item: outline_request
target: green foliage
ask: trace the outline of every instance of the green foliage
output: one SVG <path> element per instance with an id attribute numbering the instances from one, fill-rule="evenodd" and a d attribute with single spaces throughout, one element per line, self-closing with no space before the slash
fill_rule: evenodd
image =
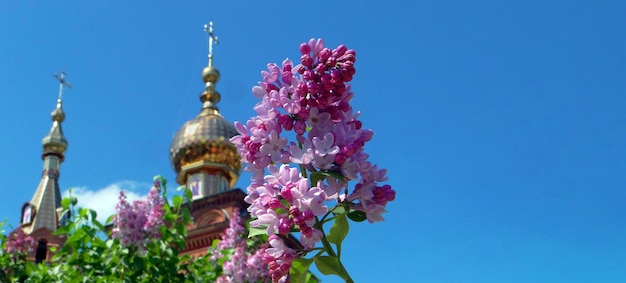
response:
<path id="1" fill-rule="evenodd" d="M 333 177 L 345 183 L 345 179 L 341 173 L 339 172 L 331 171 L 327 170 L 325 171 L 315 171 L 310 174 L 310 178 L 311 186 L 317 186 L 318 181 L 322 181 L 326 179 L 326 177 Z"/>
<path id="2" fill-rule="evenodd" d="M 366 214 L 364 213 L 366 212 L 353 210 L 347 214 L 348 218 L 355 222 L 362 222 L 366 220 Z"/>
<path id="3" fill-rule="evenodd" d="M 75 208 L 77 201 L 75 197 L 66 198 L 61 202 L 64 210 L 78 211 L 66 225 L 59 228 L 54 234 L 66 238 L 65 244 L 57 249 L 50 249 L 55 253 L 49 264 L 36 264 L 26 261 L 25 257 L 12 259 L 6 251 L 6 237 L 3 229 L 0 238 L 0 282 L 120 282 L 214 282 L 221 273 L 221 268 L 209 260 L 210 254 L 197 258 L 179 254 L 184 248 L 187 235 L 186 225 L 191 223 L 191 215 L 183 197 L 175 196 L 172 202 L 164 204 L 166 226 L 161 229 L 161 238 L 150 241 L 143 247 L 123 246 L 118 239 L 111 238 L 111 226 L 106 226 L 97 220 L 96 211 L 85 208 Z M 166 195 L 166 180 L 158 175 L 155 180 L 160 182 L 164 198 Z M 190 203 L 190 193 L 185 192 L 187 203 Z M 111 224 L 113 218 L 109 217 L 105 223 Z"/>
<path id="4" fill-rule="evenodd" d="M 22 254 L 9 254 L 6 249 L 7 239 L 5 235 L 6 220 L 1 222 L 0 223 L 0 282 L 21 282 L 25 281 L 28 276 L 29 272 L 33 268 L 34 264 L 30 262 L 25 262 L 26 255 Z"/>
<path id="5" fill-rule="evenodd" d="M 337 275 L 347 282 L 353 282 L 353 281 L 341 261 L 342 244 L 349 233 L 349 223 L 348 219 L 357 222 L 364 222 L 367 218 L 364 212 L 352 209 L 347 203 L 339 202 L 336 206 L 330 209 L 327 214 L 320 218 L 316 216 L 316 223 L 313 227 L 322 232 L 322 247 L 316 248 L 310 250 L 300 251 L 301 257 L 296 258 L 292 263 L 289 275 L 292 282 L 317 282 L 315 278 L 311 278 L 308 274 L 308 268 L 313 262 L 318 270 L 325 275 Z M 327 171 L 315 171 L 310 173 L 311 186 L 316 186 L 319 181 L 323 181 L 328 177 L 332 177 L 344 182 L 344 177 L 338 172 L 326 170 Z M 255 237 L 266 234 L 265 227 L 251 227 L 249 237 Z M 330 230 L 324 229 L 325 224 L 332 223 Z M 311 253 L 315 253 L 312 256 L 308 257 Z M 282 206 L 287 206 L 284 202 Z"/>
<path id="6" fill-rule="evenodd" d="M 338 275 L 343 279 L 347 281 L 351 280 L 349 276 L 342 265 L 337 257 L 331 256 L 321 256 L 315 258 L 315 262 L 318 269 L 322 274 L 329 275 L 333 274 Z"/>
<path id="7" fill-rule="evenodd" d="M 250 227 L 248 237 L 251 238 L 258 237 L 256 236 L 266 235 L 267 231 L 266 232 L 266 227 Z"/>
<path id="8" fill-rule="evenodd" d="M 309 267 L 313 262 L 314 260 L 313 258 L 309 259 L 304 258 L 296 258 L 292 263 L 290 271 L 290 278 L 292 283 L 301 283 L 310 282 L 307 280 L 310 276 L 308 271 Z"/>
<path id="9" fill-rule="evenodd" d="M 223 249 L 219 258 L 212 257 L 220 240 L 214 240 L 213 247 L 209 248 L 206 255 L 195 258 L 180 254 L 185 247 L 187 235 L 187 226 L 192 220 L 189 210 L 192 196 L 190 191 L 184 187 L 183 196 L 175 195 L 171 202 L 167 201 L 166 179 L 158 175 L 155 180 L 159 182 L 165 202 L 163 207 L 165 212 L 163 218 L 166 224 L 160 228 L 161 237 L 147 242 L 143 247 L 121 245 L 120 239 L 112 238 L 113 216 L 109 217 L 104 224 L 98 221 L 96 211 L 86 208 L 76 207 L 77 199 L 71 196 L 62 200 L 62 207 L 71 217 L 64 226 L 59 227 L 53 234 L 66 238 L 65 244 L 57 248 L 51 247 L 50 250 L 54 255 L 49 263 L 37 264 L 26 260 L 26 255 L 11 255 L 6 252 L 7 238 L 4 228 L 4 222 L 0 222 L 0 282 L 35 282 L 40 283 L 65 282 L 69 283 L 80 282 L 108 283 L 163 282 L 182 282 L 186 283 L 205 282 L 215 282 L 223 273 L 222 265 L 232 257 L 236 249 Z M 293 265 L 299 267 L 292 270 L 294 282 L 319 282 L 308 270 L 313 261 L 318 265 L 323 264 L 311 259 L 298 258 Z M 257 247 L 268 240 L 265 229 L 248 228 L 250 238 L 244 238 L 248 247 Z M 339 247 L 348 230 L 344 214 L 344 221 L 334 225 L 329 236 L 334 244 Z"/>
<path id="10" fill-rule="evenodd" d="M 338 258 L 341 254 L 341 244 L 348 234 L 349 230 L 349 224 L 346 218 L 346 214 L 341 214 L 336 216 L 335 221 L 333 225 L 330 230 L 327 238 L 329 242 L 335 244 L 337 250 Z"/>

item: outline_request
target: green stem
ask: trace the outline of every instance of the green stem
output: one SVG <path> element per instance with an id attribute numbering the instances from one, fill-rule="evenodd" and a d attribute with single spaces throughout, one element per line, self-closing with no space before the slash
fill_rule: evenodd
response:
<path id="1" fill-rule="evenodd" d="M 299 166 L 300 168 L 301 174 L 303 178 L 307 178 L 307 173 L 306 173 L 307 171 L 303 164 L 300 164 Z M 301 150 L 302 146 L 302 145 L 299 141 L 298 143 L 298 146 Z"/>
<path id="2" fill-rule="evenodd" d="M 326 218 L 339 206 L 337 205 L 332 208 L 330 209 L 329 210 L 322 218 L 321 221 L 318 221 L 322 224 L 327 222 Z M 322 230 L 320 224 L 320 229 L 318 230 Z"/>
<path id="3" fill-rule="evenodd" d="M 301 173 L 301 174 L 303 178 L 308 178 L 307 175 L 307 171 L 305 167 L 301 164 L 299 165 Z"/>
<path id="4" fill-rule="evenodd" d="M 326 223 L 331 221 L 337 218 L 335 217 L 337 216 L 333 216 L 333 217 L 323 220 L 322 223 Z"/>
<path id="5" fill-rule="evenodd" d="M 322 229 L 318 229 L 322 232 L 322 236 L 321 241 L 329 256 L 336 257 L 339 263 L 339 264 L 341 271 L 345 277 L 348 277 L 345 280 L 346 283 L 354 283 L 353 279 L 350 276 L 338 255 L 335 252 L 327 238 L 325 231 Z M 322 225 L 320 222 L 320 226 Z"/>

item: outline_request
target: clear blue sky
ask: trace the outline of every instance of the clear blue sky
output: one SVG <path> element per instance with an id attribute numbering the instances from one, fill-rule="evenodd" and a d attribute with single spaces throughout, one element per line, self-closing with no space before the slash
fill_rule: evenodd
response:
<path id="1" fill-rule="evenodd" d="M 61 188 L 79 187 L 85 204 L 114 207 L 117 188 L 132 189 L 138 196 L 146 193 L 153 176 L 161 173 L 173 183 L 175 177 L 167 156 L 171 137 L 184 122 L 198 114 L 201 105 L 197 96 L 204 88 L 199 74 L 206 63 L 207 42 L 201 27 L 211 19 L 221 43 L 215 49 L 215 64 L 223 75 L 216 88 L 222 93 L 221 112 L 230 121 L 249 119 L 255 101 L 250 92 L 268 62 L 280 62 L 286 57 L 298 59 L 298 44 L 312 37 L 322 37 L 330 47 L 343 43 L 357 51 L 357 73 L 353 82 L 354 108 L 362 111 L 363 124 L 377 132 L 367 147 L 373 161 L 389 169 L 390 184 L 397 190 L 397 200 L 389 205 L 385 223 L 353 225 L 344 254 L 348 269 L 359 282 L 626 282 L 626 16 L 625 1 L 318 1 L 301 4 L 291 1 L 65 1 L 0 1 L 0 180 L 4 196 L 0 199 L 0 213 L 16 226 L 21 205 L 32 197 L 41 175 L 41 140 L 48 132 L 58 87 L 51 74 L 64 68 L 74 88 L 65 94 L 66 121 L 63 125 L 69 145 L 60 180 Z M 325 282 L 339 282 L 337 278 L 325 277 Z M 238 187 L 246 188 L 245 180 L 239 180 Z"/>

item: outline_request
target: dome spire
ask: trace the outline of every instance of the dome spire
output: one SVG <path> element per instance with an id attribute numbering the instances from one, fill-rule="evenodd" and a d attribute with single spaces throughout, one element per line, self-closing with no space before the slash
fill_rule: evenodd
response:
<path id="1" fill-rule="evenodd" d="M 61 100 L 62 100 L 63 90 L 64 87 L 67 87 L 69 89 L 71 89 L 71 84 L 65 80 L 65 72 L 63 69 L 61 72 L 61 75 L 57 75 L 55 72 L 54 76 L 60 83 L 59 88 L 59 92 L 58 99 Z"/>
<path id="2" fill-rule="evenodd" d="M 204 26 L 204 31 L 209 35 L 208 42 L 209 51 L 208 56 L 208 66 L 211 67 L 213 66 L 213 43 L 218 44 L 219 44 L 218 37 L 214 34 L 213 27 L 213 23 L 211 20 L 208 25 L 206 23 Z"/>
<path id="3" fill-rule="evenodd" d="M 213 44 L 219 44 L 218 39 L 213 30 L 213 23 L 211 20 L 208 25 L 204 24 L 204 30 L 208 35 L 208 44 L 209 48 L 208 57 L 208 65 L 202 70 L 202 77 L 205 83 L 205 89 L 200 96 L 200 100 L 203 102 L 202 113 L 207 114 L 215 114 L 219 113 L 216 105 L 221 99 L 220 93 L 215 88 L 215 84 L 220 80 L 220 74 L 218 69 L 213 66 Z"/>
<path id="4" fill-rule="evenodd" d="M 200 99 L 203 103 L 202 109 L 198 116 L 186 122 L 173 137 L 170 149 L 170 158 L 174 169 L 177 175 L 177 182 L 182 185 L 187 185 L 192 191 L 194 199 L 205 197 L 227 191 L 233 188 L 241 171 L 240 157 L 235 146 L 228 140 L 238 133 L 233 124 L 225 120 L 216 106 L 221 97 L 214 87 L 221 77 L 218 70 L 213 64 L 213 45 L 218 43 L 213 27 L 213 22 L 204 25 L 204 30 L 208 35 L 208 64 L 202 71 L 202 77 L 205 84 L 205 89 L 200 95 Z"/>
<path id="5" fill-rule="evenodd" d="M 62 99 L 64 87 L 71 88 L 70 83 L 66 81 L 64 70 L 60 75 L 56 74 L 53 75 L 60 83 L 56 108 L 51 112 L 52 122 L 52 126 L 49 133 L 43 138 L 42 143 L 43 149 L 42 158 L 44 162 L 41 181 L 30 202 L 25 203 L 22 209 L 22 216 L 21 227 L 28 235 L 42 228 L 46 228 L 50 234 L 47 239 L 53 241 L 54 237 L 52 234 L 65 219 L 62 212 L 60 188 L 58 182 L 61 164 L 64 160 L 64 156 L 68 143 L 62 131 L 62 123 L 65 118 L 65 114 L 62 108 Z"/>
<path id="6" fill-rule="evenodd" d="M 62 71 L 60 75 L 54 73 L 54 77 L 59 81 L 59 91 L 56 108 L 52 111 L 51 115 L 53 123 L 49 134 L 44 137 L 42 141 L 43 149 L 42 159 L 49 155 L 57 155 L 62 162 L 64 153 L 68 145 L 67 141 L 63 133 L 61 124 L 65 118 L 65 114 L 62 108 L 62 101 L 64 86 L 71 90 L 71 84 L 65 79 L 65 71 Z"/>

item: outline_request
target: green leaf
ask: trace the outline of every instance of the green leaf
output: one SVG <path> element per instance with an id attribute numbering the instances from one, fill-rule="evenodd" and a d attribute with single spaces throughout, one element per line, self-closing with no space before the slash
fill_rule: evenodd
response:
<path id="1" fill-rule="evenodd" d="M 290 271 L 290 276 L 291 282 L 298 283 L 306 283 L 309 266 L 312 264 L 313 260 L 314 259 L 297 258 L 293 260 Z"/>
<path id="2" fill-rule="evenodd" d="M 347 215 L 352 221 L 357 222 L 362 222 L 366 220 L 367 218 L 365 212 L 361 211 L 353 210 L 354 211 L 350 211 Z"/>
<path id="3" fill-rule="evenodd" d="M 346 213 L 346 209 L 345 206 L 341 206 L 341 204 L 339 205 L 332 210 L 332 213 L 335 215 L 341 214 L 345 214 Z"/>
<path id="4" fill-rule="evenodd" d="M 289 212 L 287 209 L 281 207 L 277 207 L 279 208 L 276 208 L 275 212 L 280 215 L 281 214 L 285 214 Z"/>
<path id="5" fill-rule="evenodd" d="M 97 217 L 97 212 L 95 210 L 89 209 L 89 211 L 91 218 L 90 218 L 92 221 L 96 219 Z"/>
<path id="6" fill-rule="evenodd" d="M 67 197 L 62 199 L 61 204 L 64 210 L 65 210 L 69 209 L 70 203 L 71 203 L 70 198 Z"/>
<path id="7" fill-rule="evenodd" d="M 310 183 L 311 181 L 311 186 L 317 186 L 318 181 L 322 180 L 323 181 L 327 176 L 331 176 L 327 174 L 324 173 L 326 172 L 316 171 L 316 172 L 312 172 L 309 177 Z"/>
<path id="8" fill-rule="evenodd" d="M 311 272 L 307 272 L 306 277 L 306 283 L 319 283 L 319 280 L 316 278 L 314 278 Z"/>
<path id="9" fill-rule="evenodd" d="M 115 216 L 115 214 L 110 216 L 106 219 L 105 224 L 106 225 L 111 224 L 113 220 L 113 219 Z"/>
<path id="10" fill-rule="evenodd" d="M 167 189 L 166 185 L 167 181 L 163 176 L 159 175 L 158 175 L 153 178 L 153 181 L 158 181 L 161 185 L 162 195 L 165 199 L 169 199 L 167 197 Z"/>
<path id="11" fill-rule="evenodd" d="M 74 234 L 69 237 L 66 242 L 66 244 L 68 244 L 81 240 L 85 235 L 86 234 L 84 230 L 82 229 L 77 229 L 74 233 Z"/>
<path id="12" fill-rule="evenodd" d="M 337 247 L 340 251 L 341 244 L 349 232 L 349 224 L 346 218 L 346 214 L 337 215 L 334 223 L 330 230 L 327 238 L 329 242 L 334 243 Z"/>
<path id="13" fill-rule="evenodd" d="M 343 176 L 340 172 L 332 171 L 316 171 L 311 173 L 309 179 L 311 182 L 311 186 L 317 186 L 318 181 L 322 181 L 326 179 L 328 177 L 332 177 L 336 179 L 340 180 L 345 183 L 345 179 Z"/>
<path id="14" fill-rule="evenodd" d="M 183 223 L 178 223 L 179 225 L 175 225 L 175 230 L 178 234 L 183 235 L 185 234 L 186 230 L 186 229 L 185 225 L 181 225 Z"/>
<path id="15" fill-rule="evenodd" d="M 182 216 L 185 223 L 191 223 L 192 220 L 191 215 L 189 209 L 183 208 L 182 211 Z"/>
<path id="16" fill-rule="evenodd" d="M 69 233 L 69 229 L 68 226 L 62 226 L 58 228 L 56 228 L 58 229 L 53 232 L 53 235 L 62 235 L 67 234 Z"/>
<path id="17" fill-rule="evenodd" d="M 178 196 L 174 196 L 173 201 L 173 207 L 176 209 L 180 208 L 180 206 L 181 206 L 183 202 L 183 198 L 182 197 L 177 195 Z"/>
<path id="18" fill-rule="evenodd" d="M 345 280 L 349 280 L 351 278 L 346 273 L 342 271 L 342 268 L 338 258 L 331 256 L 321 256 L 315 258 L 316 267 L 322 274 L 329 275 L 334 274 L 339 276 Z"/>
<path id="19" fill-rule="evenodd" d="M 135 257 L 134 264 L 135 269 L 138 270 L 144 270 L 146 265 L 146 264 L 145 260 L 141 257 Z"/>
<path id="20" fill-rule="evenodd" d="M 186 186 L 184 191 L 186 199 L 187 200 L 189 201 L 192 200 L 193 196 L 193 194 L 191 190 L 186 188 Z"/>
<path id="21" fill-rule="evenodd" d="M 166 179 L 161 175 L 155 175 L 157 176 L 153 177 L 153 181 L 157 181 L 163 184 L 164 184 L 165 181 L 166 183 Z"/>
<path id="22" fill-rule="evenodd" d="M 254 237 L 258 235 L 263 235 L 267 233 L 267 228 L 266 226 L 263 226 L 259 227 L 250 227 L 248 238 L 250 238 Z"/>

